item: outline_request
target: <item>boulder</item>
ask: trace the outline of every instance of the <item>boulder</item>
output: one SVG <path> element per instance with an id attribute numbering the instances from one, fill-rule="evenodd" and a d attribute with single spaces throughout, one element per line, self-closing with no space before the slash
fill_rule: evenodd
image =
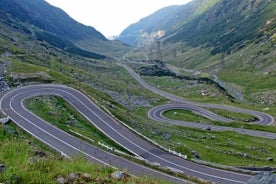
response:
<path id="1" fill-rule="evenodd" d="M 112 173 L 111 176 L 112 178 L 119 179 L 124 179 L 128 177 L 129 177 L 129 175 L 121 171 L 116 171 Z"/>
<path id="2" fill-rule="evenodd" d="M 254 176 L 249 180 L 248 180 L 247 184 L 275 184 L 276 182 L 276 175 L 269 172 L 262 172 Z"/>
<path id="3" fill-rule="evenodd" d="M 4 172 L 6 168 L 7 167 L 3 164 L 0 164 L 0 173 Z"/>
<path id="4" fill-rule="evenodd" d="M 58 176 L 56 179 L 58 184 L 64 184 L 68 183 L 68 179 L 62 176 Z"/>
<path id="5" fill-rule="evenodd" d="M 10 121 L 9 117 L 5 117 L 7 118 L 1 118 L 0 120 L 0 124 L 6 124 Z"/>

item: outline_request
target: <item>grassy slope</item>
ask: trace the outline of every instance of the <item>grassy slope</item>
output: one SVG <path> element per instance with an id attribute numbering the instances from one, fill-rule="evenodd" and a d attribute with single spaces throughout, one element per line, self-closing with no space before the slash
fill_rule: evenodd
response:
<path id="1" fill-rule="evenodd" d="M 209 86 L 205 86 L 202 84 L 198 84 L 193 81 L 182 81 L 168 77 L 143 77 L 146 81 L 158 88 L 195 101 L 224 104 L 262 111 L 267 107 L 270 109 L 266 112 L 276 117 L 275 98 L 275 88 L 276 84 L 275 77 L 275 39 L 270 32 L 265 32 L 265 38 L 261 38 L 261 42 L 246 44 L 243 48 L 234 51 L 229 54 L 221 54 L 211 55 L 212 48 L 204 46 L 192 47 L 185 43 L 179 42 L 168 44 L 164 44 L 161 49 L 164 61 L 177 67 L 182 74 L 187 75 L 194 75 L 186 71 L 182 68 L 193 69 L 200 71 L 202 75 L 209 77 L 215 75 L 227 85 L 227 89 L 235 89 L 241 92 L 244 99 L 242 103 L 231 103 L 225 97 Z M 145 130 L 146 128 L 140 129 L 147 135 L 168 147 L 186 152 L 192 148 L 199 150 L 204 155 L 211 150 L 213 150 L 204 160 L 208 160 L 216 154 L 213 151 L 219 149 L 211 146 L 209 141 L 200 140 L 200 135 L 189 143 L 187 143 L 191 134 L 185 137 L 183 134 L 184 129 L 178 131 L 165 129 L 170 129 L 165 125 L 160 125 L 159 129 L 152 125 L 151 129 Z M 157 43 L 147 48 L 138 48 L 127 54 L 127 58 L 138 60 L 144 60 L 146 54 L 151 59 L 157 59 Z M 253 129 L 276 132 L 275 126 L 266 127 L 255 125 L 249 125 L 239 122 L 229 124 L 229 126 L 242 127 Z M 226 158 L 227 153 L 224 153 L 222 156 L 216 155 L 217 161 L 213 160 L 211 161 L 229 164 Z M 226 136 L 237 137 L 246 141 L 253 141 L 254 138 L 242 138 L 232 133 L 223 133 L 220 137 Z M 240 157 L 241 160 L 232 165 L 241 164 L 250 165 L 250 162 L 254 165 L 254 161 L 244 161 L 247 159 Z M 235 116 L 236 119 L 240 119 L 240 114 L 230 114 L 227 112 L 219 112 L 225 115 Z M 207 97 L 200 94 L 202 90 L 215 94 Z M 169 144 L 169 142 L 174 134 L 177 134 L 177 138 Z M 186 145 L 180 149 L 175 144 L 178 140 L 180 145 Z M 236 162 L 231 159 L 232 152 L 230 148 L 229 156 L 232 163 Z M 144 109 L 144 111 L 140 109 L 139 113 L 146 113 L 148 109 Z M 223 151 L 216 151 L 221 154 Z M 191 119 L 195 120 L 194 115 Z M 215 123 L 221 125 L 223 123 Z M 203 121 L 201 118 L 199 121 Z"/>
<path id="2" fill-rule="evenodd" d="M 0 164 L 5 165 L 5 170 L 0 175 L 0 183 L 53 183 L 57 183 L 57 177 L 62 176 L 66 178 L 72 173 L 88 174 L 90 179 L 80 178 L 73 183 L 127 183 L 131 182 L 140 183 L 162 183 L 162 181 L 146 178 L 132 178 L 132 177 L 120 180 L 113 179 L 110 175 L 115 171 L 113 168 L 105 167 L 87 162 L 84 158 L 78 157 L 64 160 L 56 153 L 33 138 L 26 134 L 13 124 L 4 125 L 0 125 L 0 139 L 1 143 L 0 148 Z M 41 157 L 36 153 L 46 154 Z"/>
<path id="3" fill-rule="evenodd" d="M 7 36 L 0 37 L 2 54 L 0 58 L 2 65 L 4 61 L 8 61 L 8 65 L 4 67 L 7 71 L 6 76 L 9 80 L 11 86 L 16 86 L 22 83 L 46 83 L 43 79 L 45 75 L 52 81 L 69 85 L 79 89 L 92 96 L 96 103 L 98 99 L 104 105 L 118 104 L 102 92 L 89 87 L 94 81 L 99 79 L 98 84 L 99 88 L 112 88 L 122 82 L 114 80 L 112 84 L 105 80 L 101 81 L 100 79 L 109 78 L 115 78 L 101 74 L 105 71 L 109 71 L 109 63 L 104 61 L 99 61 L 83 58 L 66 53 L 54 48 L 47 44 L 29 40 L 27 37 L 16 30 L 11 34 L 8 27 L 1 25 L 4 28 L 2 34 Z M 0 178 L 0 182 L 9 182 L 14 183 L 18 182 L 29 183 L 56 183 L 55 176 L 60 175 L 67 176 L 72 172 L 90 173 L 94 182 L 117 183 L 126 183 L 131 182 L 128 180 L 118 181 L 113 179 L 109 176 L 113 169 L 109 168 L 104 168 L 87 162 L 81 158 L 77 158 L 67 161 L 60 161 L 56 153 L 52 153 L 48 148 L 40 144 L 32 138 L 28 136 L 17 127 L 13 125 L 1 126 L 1 142 L 3 142 L 0 147 L 0 164 L 4 164 L 6 168 Z M 33 164 L 28 163 L 34 149 L 44 150 L 49 151 L 49 158 Z M 87 132 L 92 133 L 93 139 L 98 140 L 112 146 L 109 140 L 101 135 L 97 134 L 94 127 L 90 127 L 90 130 L 85 128 Z M 138 179 L 129 179 L 139 183 L 159 183 L 159 180 L 145 179 L 136 178 Z M 19 136 L 14 138 L 5 130 L 14 129 L 19 132 Z M 29 139 L 40 145 L 28 145 Z M 16 38 L 16 44 L 10 42 L 10 37 Z M 30 77 L 38 73 L 44 74 L 34 78 Z M 60 121 L 66 124 L 66 119 L 62 118 Z M 65 110 L 65 114 L 71 113 L 71 110 Z M 125 75 L 122 69 L 119 75 Z M 81 61 L 81 69 L 77 64 Z M 53 122 L 58 119 L 52 118 Z M 24 78 L 16 77 L 18 75 Z M 90 81 L 89 85 L 86 81 Z"/>
<path id="4" fill-rule="evenodd" d="M 102 105 L 108 108 L 116 117 L 143 134 L 166 147 L 189 155 L 189 159 L 194 157 L 190 154 L 192 150 L 196 151 L 200 155 L 200 159 L 221 164 L 251 166 L 253 165 L 262 167 L 275 165 L 275 161 L 271 162 L 265 161 L 266 157 L 270 157 L 275 158 L 275 149 L 273 140 L 260 139 L 256 138 L 239 135 L 232 132 L 222 133 L 191 129 L 154 122 L 147 118 L 148 107 L 140 105 L 133 106 L 131 102 L 133 97 L 142 97 L 148 101 L 153 106 L 167 103 L 167 100 L 155 95 L 144 89 L 121 68 L 109 61 L 99 61 L 76 56 L 65 53 L 44 43 L 34 41 L 30 41 L 27 37 L 20 33 L 15 31 L 11 35 L 8 29 L 4 27 L 2 33 L 8 37 L 0 37 L 2 54 L 7 51 L 11 54 L 3 54 L 0 61 L 9 61 L 11 65 L 7 66 L 8 76 L 12 85 L 18 85 L 18 81 L 29 82 L 46 82 L 39 77 L 26 80 L 19 79 L 9 75 L 9 73 L 21 74 L 27 76 L 26 74 L 45 73 L 54 83 L 62 83 L 76 88 L 82 91 L 93 99 L 98 105 Z M 201 89 L 215 90 L 208 86 L 202 86 L 199 88 L 188 83 L 190 85 L 190 91 L 200 91 Z M 222 95 L 217 95 L 220 100 L 210 99 L 206 99 L 206 102 L 216 102 L 221 101 L 225 102 L 228 100 Z M 187 98 L 200 100 L 200 94 L 188 93 Z M 169 84 L 178 84 L 181 82 L 169 79 Z M 128 102 L 123 106 L 117 103 L 124 99 Z M 176 93 L 186 95 L 187 91 L 180 90 Z M 16 38 L 16 44 L 11 42 L 9 37 Z M 164 87 L 168 84 L 165 80 Z M 246 158 L 243 153 L 249 155 Z M 157 80 L 163 81 L 162 77 Z M 257 105 L 256 109 L 261 109 Z M 129 110 L 128 105 L 132 106 Z M 148 79 L 150 81 L 157 79 Z M 113 95 L 115 91 L 116 95 Z"/>
<path id="5" fill-rule="evenodd" d="M 198 70 L 209 74 L 209 76 L 216 75 L 224 82 L 230 91 L 234 90 L 241 92 L 244 96 L 244 100 L 252 102 L 256 105 L 260 104 L 264 105 L 275 106 L 275 86 L 276 84 L 274 79 L 276 70 L 275 61 L 276 54 L 275 45 L 276 41 L 275 36 L 276 21 L 275 17 L 276 3 L 271 1 L 252 1 L 252 4 L 245 1 L 238 2 L 222 1 L 209 1 L 213 3 L 202 6 L 209 11 L 201 11 L 191 20 L 187 22 L 183 18 L 183 23 L 178 26 L 174 34 L 165 36 L 165 41 L 161 46 L 162 54 L 164 61 L 178 67 L 180 69 L 185 68 Z M 138 49 L 127 56 L 130 58 L 141 59 L 146 55 L 151 59 L 157 59 L 157 44 L 155 42 L 147 48 Z M 168 38 L 174 41 L 166 40 Z M 174 40 L 173 37 L 178 37 Z"/>

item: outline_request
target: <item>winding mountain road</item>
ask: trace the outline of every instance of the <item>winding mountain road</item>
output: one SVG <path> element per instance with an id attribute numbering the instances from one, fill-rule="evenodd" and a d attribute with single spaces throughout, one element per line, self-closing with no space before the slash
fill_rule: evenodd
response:
<path id="1" fill-rule="evenodd" d="M 189 101 L 187 100 L 169 93 L 165 92 L 147 84 L 144 80 L 129 67 L 121 63 L 116 63 L 121 66 L 135 79 L 145 88 L 153 92 L 154 93 L 164 97 L 172 101 L 178 103 L 182 104 L 168 104 L 156 107 L 155 107 L 148 112 L 148 116 L 152 119 L 157 121 L 180 125 L 188 127 L 195 128 L 209 129 L 217 131 L 235 131 L 235 132 L 247 135 L 259 137 L 272 139 L 276 139 L 276 133 L 272 133 L 245 129 L 220 126 L 213 125 L 209 124 L 189 122 L 183 121 L 173 120 L 166 118 L 162 115 L 165 111 L 176 109 L 185 109 L 194 112 L 212 120 L 220 121 L 227 123 L 234 121 L 221 116 L 220 116 L 201 107 L 220 109 L 228 111 L 237 112 L 242 113 L 249 114 L 257 118 L 256 122 L 251 122 L 251 123 L 263 125 L 270 125 L 274 123 L 274 118 L 270 115 L 265 113 L 252 110 L 244 109 L 239 108 L 230 106 L 214 104 L 209 104 Z"/>
<path id="2" fill-rule="evenodd" d="M 160 164 L 160 166 L 192 176 L 217 183 L 227 183 L 231 184 L 240 183 L 244 183 L 249 180 L 251 176 L 246 174 L 231 172 L 200 165 L 183 159 L 171 154 L 148 142 L 115 120 L 103 111 L 84 94 L 72 88 L 60 85 L 35 85 L 19 88 L 11 91 L 1 98 L 1 110 L 8 116 L 19 126 L 36 138 L 53 148 L 69 156 L 82 154 L 89 159 L 105 165 L 110 165 L 129 170 L 132 174 L 153 176 L 171 181 L 175 183 L 184 183 L 185 180 L 171 176 L 132 162 L 107 152 L 101 150 L 78 139 L 60 130 L 46 122 L 25 108 L 24 104 L 24 100 L 28 98 L 44 95 L 54 95 L 62 97 L 86 118 L 95 126 L 111 139 L 135 155 L 151 162 Z"/>

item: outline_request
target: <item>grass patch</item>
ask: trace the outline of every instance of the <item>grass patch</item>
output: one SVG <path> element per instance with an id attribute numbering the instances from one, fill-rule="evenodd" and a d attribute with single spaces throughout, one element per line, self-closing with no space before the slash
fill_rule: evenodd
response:
<path id="1" fill-rule="evenodd" d="M 173 109 L 175 110 L 170 110 L 163 113 L 164 116 L 170 119 L 171 119 L 194 122 L 210 122 L 215 123 L 215 121 L 209 120 L 209 119 L 202 116 L 194 113 L 188 110 L 180 109 Z M 208 108 L 210 111 L 215 113 L 219 115 L 233 120 L 240 123 L 251 122 L 249 121 L 254 121 L 254 116 L 247 114 L 236 112 L 220 110 L 221 109 Z"/>
<path id="2" fill-rule="evenodd" d="M 113 109 L 109 109 L 115 116 L 139 132 L 161 145 L 169 149 L 177 151 L 183 154 L 187 154 L 189 159 L 196 158 L 192 153 L 194 151 L 200 155 L 199 159 L 204 161 L 211 162 L 218 164 L 233 166 L 240 166 L 271 167 L 275 167 L 276 149 L 275 140 L 261 138 L 244 135 L 233 132 L 219 132 L 196 129 L 156 122 L 146 118 L 148 108 L 136 108 L 135 114 L 118 108 Z M 274 158 L 273 163 L 266 160 L 267 158 Z"/>
<path id="3" fill-rule="evenodd" d="M 237 112 L 227 111 L 219 109 L 212 108 L 208 108 L 208 110 L 215 113 L 219 115 L 227 118 L 230 119 L 237 121 L 246 122 L 254 121 L 255 120 L 254 116 L 253 116 L 249 114 L 241 113 Z"/>
<path id="4" fill-rule="evenodd" d="M 83 117 L 70 105 L 64 100 L 60 97 L 52 96 L 43 96 L 39 97 L 33 98 L 25 100 L 25 105 L 36 114 L 43 119 L 51 123 L 61 129 L 75 136 L 74 131 L 90 139 L 94 140 L 95 143 L 100 142 L 130 154 L 127 150 L 125 150 L 108 138 L 101 132 Z"/>
<path id="5" fill-rule="evenodd" d="M 209 119 L 202 116 L 196 114 L 190 111 L 186 110 L 178 109 L 174 109 L 176 110 L 172 110 L 166 111 L 163 113 L 164 117 L 171 119 L 183 121 L 195 122 L 202 123 L 210 122 L 210 120 Z"/>
<path id="6" fill-rule="evenodd" d="M 23 62 L 17 61 L 19 60 L 13 59 L 15 60 L 10 60 L 12 61 L 11 70 L 12 71 L 15 73 L 37 73 L 42 71 L 46 72 L 46 69 L 43 67 L 38 66 L 31 64 Z"/>
<path id="7" fill-rule="evenodd" d="M 164 144 L 171 149 L 187 154 L 189 158 L 198 158 L 192 153 L 195 152 L 199 155 L 199 159 L 210 162 L 224 165 L 235 166 L 243 166 L 266 167 L 266 166 L 273 167 L 275 166 L 276 162 L 275 160 L 270 162 L 265 159 L 270 158 L 276 158 L 276 149 L 275 140 L 271 140 L 242 135 L 232 132 L 213 132 L 201 130 L 189 129 L 191 128 L 177 127 L 179 128 L 172 133 L 167 133 L 166 135 L 164 131 L 156 131 L 153 136 L 154 139 L 161 144 L 164 145 Z"/>
<path id="8" fill-rule="evenodd" d="M 149 84 L 156 87 L 161 90 L 165 91 L 190 100 L 208 103 L 209 102 L 216 102 L 218 103 L 229 102 L 229 101 L 225 95 L 214 86 L 213 85 L 209 85 L 203 82 L 201 82 L 194 80 L 182 80 L 170 77 L 143 77 L 144 80 Z M 206 95 L 201 95 L 204 93 Z"/>
<path id="9" fill-rule="evenodd" d="M 260 125 L 252 123 L 248 123 L 249 120 L 249 122 L 255 119 L 254 118 L 254 117 L 250 115 L 246 114 L 233 112 L 229 111 L 223 111 L 223 110 L 211 108 L 207 110 L 210 110 L 220 115 L 234 120 L 233 122 L 227 123 L 216 121 L 209 120 L 209 119 L 199 115 L 192 113 L 191 111 L 179 109 L 171 110 L 167 111 L 163 113 L 164 117 L 171 119 L 183 121 L 186 121 L 198 123 L 209 123 L 214 125 L 231 127 L 236 128 L 242 128 L 252 130 L 253 130 L 276 133 L 276 127 L 274 126 L 268 126 Z"/>
<path id="10" fill-rule="evenodd" d="M 166 182 L 155 179 L 145 177 L 141 178 L 136 177 L 132 177 L 120 180 L 117 180 L 110 177 L 111 173 L 115 171 L 112 167 L 105 167 L 92 163 L 81 157 L 77 157 L 69 159 L 63 160 L 55 153 L 47 151 L 45 150 L 52 150 L 49 148 L 45 149 L 46 146 L 40 143 L 22 131 L 12 124 L 0 125 L 0 163 L 5 167 L 4 171 L 0 173 L 0 183 L 46 183 L 53 184 L 57 183 L 57 176 L 62 176 L 68 178 L 70 174 L 74 173 L 85 174 L 90 177 L 84 179 L 80 178 L 73 183 L 127 183 L 134 182 L 139 184 L 146 183 L 166 183 Z M 42 151 L 45 155 L 42 157 L 35 155 L 36 151 Z"/>

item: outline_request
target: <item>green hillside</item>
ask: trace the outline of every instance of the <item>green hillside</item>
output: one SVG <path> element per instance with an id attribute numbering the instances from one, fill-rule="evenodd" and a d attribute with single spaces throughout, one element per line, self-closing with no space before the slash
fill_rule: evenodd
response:
<path id="1" fill-rule="evenodd" d="M 168 36 L 175 30 L 181 29 L 182 25 L 183 25 L 191 20 L 195 17 L 202 14 L 206 11 L 212 6 L 218 2 L 218 0 L 195 0 L 185 5 L 178 5 L 166 7 L 142 19 L 138 22 L 133 24 L 128 27 L 119 35 L 118 39 L 126 43 L 134 46 L 140 43 L 143 38 L 145 34 L 149 34 L 160 31 L 164 31 Z"/>
<path id="2" fill-rule="evenodd" d="M 276 5 L 275 1 L 231 1 L 223 0 L 208 9 L 210 10 L 197 16 L 176 30 L 169 32 L 168 38 L 165 38 L 165 42 L 175 42 L 182 41 L 194 47 L 202 45 L 214 48 L 210 51 L 213 55 L 217 53 L 230 53 L 234 50 L 237 50 L 249 43 L 261 41 L 270 38 L 276 30 L 276 25 L 275 14 Z"/>
<path id="3" fill-rule="evenodd" d="M 45 41 L 55 46 L 72 53 L 94 58 L 102 59 L 106 56 L 118 55 L 128 49 L 125 45 L 118 42 L 108 40 L 99 32 L 92 27 L 84 25 L 76 21 L 60 9 L 52 6 L 43 0 L 38 0 L 34 1 L 30 0 L 2 0 L 0 3 L 0 10 L 3 21 L 17 28 L 22 30 L 31 35 L 36 37 L 37 39 Z"/>
<path id="4" fill-rule="evenodd" d="M 171 11 L 170 16 L 164 16 L 163 20 L 153 19 L 156 16 L 162 17 L 162 9 L 137 23 L 132 25 L 121 34 L 123 38 L 125 31 L 131 36 L 131 30 L 138 26 L 140 30 L 149 31 L 149 36 L 152 28 L 163 25 L 154 30 L 165 28 L 163 37 L 137 37 L 135 31 L 133 32 L 134 40 L 143 40 L 144 46 L 127 55 L 129 59 L 142 60 L 149 60 L 160 59 L 178 69 L 178 72 L 188 75 L 200 74 L 213 80 L 215 80 L 228 90 L 237 99 L 243 102 L 247 101 L 260 104 L 272 105 L 276 103 L 274 97 L 270 100 L 259 100 L 266 99 L 266 96 L 274 96 L 276 83 L 274 79 L 276 71 L 275 64 L 276 41 L 275 37 L 276 31 L 276 2 L 263 0 L 241 1 L 215 0 L 195 0 L 188 4 L 176 7 L 168 7 L 165 11 Z M 168 24 L 164 27 L 163 23 L 172 22 L 172 18 L 176 15 L 180 15 L 179 12 L 183 12 L 181 18 L 173 24 Z M 148 43 L 143 39 L 149 39 Z"/>
<path id="5" fill-rule="evenodd" d="M 8 91 L 14 88 L 25 85 L 41 83 L 55 83 L 68 85 L 78 89 L 84 92 L 93 99 L 104 106 L 111 106 L 114 108 L 125 111 L 123 107 L 117 103 L 109 96 L 101 91 L 109 89 L 124 90 L 126 85 L 125 81 L 116 79 L 125 77 L 122 70 L 110 62 L 110 59 L 85 57 L 79 54 L 65 51 L 51 43 L 38 39 L 31 33 L 16 25 L 21 25 L 25 26 L 28 25 L 24 22 L 9 18 L 2 11 L 0 25 L 0 98 Z M 22 130 L 11 121 L 7 124 L 0 124 L 0 183 L 57 183 L 61 180 L 67 183 L 127 183 L 131 182 L 140 183 L 166 183 L 157 179 L 145 177 L 132 177 L 128 171 L 124 169 L 120 170 L 127 174 L 125 178 L 120 179 L 116 179 L 111 176 L 117 169 L 96 164 L 92 162 L 88 162 L 82 156 L 66 159 L 51 148 L 43 144 Z M 39 113 L 45 114 L 43 118 L 53 118 L 52 121 L 57 123 L 61 129 L 67 127 L 65 131 L 103 149 L 97 142 L 99 141 L 104 144 L 121 150 L 121 148 L 101 133 L 79 114 L 69 105 L 59 99 L 48 97 L 43 97 L 39 100 L 31 99 L 28 108 L 32 108 Z M 69 121 L 74 121 L 75 127 L 65 125 Z M 116 73 L 118 70 L 122 73 L 122 77 L 118 77 Z M 53 111 L 54 117 L 48 114 L 49 110 Z M 0 111 L 0 118 L 5 117 Z M 7 21 L 13 21 L 10 25 Z M 40 103 L 41 101 L 46 103 L 44 105 Z M 92 140 L 97 141 L 94 144 Z M 69 177 L 73 175 L 78 177 Z"/>
<path id="6" fill-rule="evenodd" d="M 168 7 L 147 18 L 142 19 L 137 26 L 133 24 L 126 32 L 133 44 L 138 42 L 140 47 L 132 49 L 119 41 L 109 41 L 93 28 L 78 24 L 59 9 L 51 7 L 42 0 L 1 0 L 0 8 L 0 97 L 10 90 L 25 85 L 46 83 L 63 84 L 80 90 L 101 108 L 110 112 L 116 118 L 165 148 L 187 155 L 187 159 L 210 165 L 231 169 L 239 167 L 261 170 L 270 169 L 275 172 L 276 158 L 276 149 L 275 140 L 255 137 L 232 132 L 219 132 L 202 129 L 189 128 L 153 121 L 147 115 L 151 108 L 159 105 L 168 104 L 169 100 L 146 89 L 137 82 L 118 62 L 122 62 L 140 74 L 142 79 L 152 86 L 159 89 L 195 102 L 221 104 L 265 112 L 276 118 L 276 68 L 275 1 L 258 0 L 244 1 L 208 0 L 195 0 L 186 5 Z M 67 178 L 73 173 L 78 173 L 81 177 L 74 183 L 161 183 L 154 179 L 130 177 L 122 180 L 115 180 L 110 176 L 114 169 L 94 165 L 82 158 L 62 159 L 59 154 L 33 138 L 11 122 L 0 126 L 0 169 L 0 183 L 57 183 L 57 178 L 61 176 Z M 49 96 L 28 99 L 24 103 L 32 111 L 68 133 L 103 149 L 98 143 L 99 141 L 126 154 L 120 155 L 139 163 L 143 162 L 132 157 L 129 153 L 105 136 L 61 98 Z M 276 132 L 276 126 L 265 126 L 246 123 L 254 118 L 246 114 L 217 110 L 218 114 L 232 118 L 234 122 L 226 124 L 209 120 L 189 111 L 173 110 L 165 113 L 166 117 L 197 122 L 206 122 L 210 124 L 270 132 Z M 196 183 L 207 183 L 188 176 L 182 177 Z M 142 35 L 142 42 L 138 39 L 137 35 Z M 83 181 L 85 175 L 90 181 Z M 5 117 L 0 112 L 0 118 Z M 56 15 L 57 20 L 53 20 Z"/>
<path id="7" fill-rule="evenodd" d="M 259 40 L 265 36 L 269 39 L 275 31 L 276 22 L 275 17 L 275 1 L 267 1 L 263 0 L 257 1 L 238 1 L 216 0 L 195 0 L 185 5 L 167 7 L 156 12 L 149 16 L 142 19 L 138 22 L 131 25 L 123 31 L 119 37 L 120 40 L 132 45 L 139 43 L 139 39 L 143 39 L 143 33 L 150 34 L 161 30 L 165 32 L 165 36 L 163 37 L 164 43 L 184 42 L 189 45 L 194 47 L 199 46 L 205 46 L 213 48 L 211 52 L 214 54 L 222 52 L 227 53 L 240 48 L 245 44 L 249 42 L 253 42 Z"/>

